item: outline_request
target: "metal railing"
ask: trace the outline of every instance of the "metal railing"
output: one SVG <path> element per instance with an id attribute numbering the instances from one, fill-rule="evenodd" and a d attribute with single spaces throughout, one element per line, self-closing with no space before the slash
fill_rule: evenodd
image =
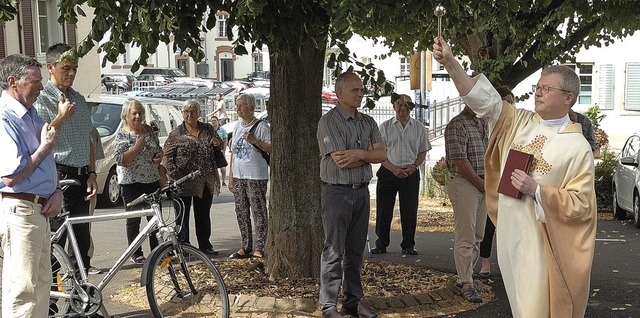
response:
<path id="1" fill-rule="evenodd" d="M 454 98 L 447 98 L 446 100 L 438 102 L 434 101 L 429 109 L 429 120 L 427 126 L 430 126 L 429 135 L 430 140 L 438 138 L 443 136 L 445 128 L 451 119 L 460 113 L 464 109 L 465 105 L 464 101 L 459 97 Z"/>
<path id="2" fill-rule="evenodd" d="M 427 111 L 416 109 L 414 112 L 413 117 L 422 122 L 429 130 L 429 139 L 432 140 L 443 136 L 445 128 L 449 121 L 463 110 L 465 105 L 463 101 L 459 96 L 455 98 L 448 98 L 443 101 L 433 101 Z M 361 109 L 362 112 L 374 118 L 375 121 L 379 124 L 395 116 L 395 112 L 391 105 L 382 104 L 378 104 L 374 109 Z"/>

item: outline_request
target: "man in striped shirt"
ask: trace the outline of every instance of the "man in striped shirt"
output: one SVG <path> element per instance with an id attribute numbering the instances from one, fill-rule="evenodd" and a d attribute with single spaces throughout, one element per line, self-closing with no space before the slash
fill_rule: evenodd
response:
<path id="1" fill-rule="evenodd" d="M 344 299 L 342 309 L 342 314 L 369 318 L 377 317 L 376 313 L 362 303 L 363 293 L 361 278 L 361 271 L 368 228 L 370 209 L 370 200 L 368 184 L 373 175 L 370 163 L 379 163 L 386 160 L 386 153 L 377 124 L 370 116 L 361 113 L 357 110 L 361 105 L 364 90 L 362 80 L 354 73 L 343 73 L 336 79 L 335 90 L 339 100 L 337 105 L 319 120 L 317 135 L 321 155 L 320 176 L 322 183 L 322 217 L 325 236 L 324 246 L 321 257 L 321 272 L 320 301 L 324 318 L 342 318 L 336 309 L 339 290 L 344 276 Z"/>

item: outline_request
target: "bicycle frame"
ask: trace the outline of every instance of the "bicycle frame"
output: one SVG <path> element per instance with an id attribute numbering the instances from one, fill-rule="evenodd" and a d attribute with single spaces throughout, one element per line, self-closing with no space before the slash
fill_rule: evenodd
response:
<path id="1" fill-rule="evenodd" d="M 140 210 L 99 215 L 74 217 L 67 217 L 58 230 L 53 234 L 51 239 L 52 243 L 57 243 L 64 233 L 68 232 L 68 238 L 75 255 L 81 255 L 79 249 L 74 231 L 72 226 L 75 224 L 90 223 L 140 217 L 153 216 L 132 242 L 125 250 L 112 266 L 96 287 L 100 294 L 125 264 L 128 258 L 132 256 L 137 248 L 141 246 L 147 236 L 152 235 L 155 230 L 159 230 L 158 234 L 166 232 L 170 233 L 169 237 L 173 240 L 177 240 L 174 228 L 166 224 L 162 218 L 162 212 L 160 203 L 154 201 L 149 208 Z M 85 266 L 81 258 L 76 256 L 80 277 L 79 283 L 88 283 L 88 277 Z M 103 303 L 99 310 L 108 315 Z M 61 292 L 58 296 L 62 298 L 67 296 Z M 159 241 L 162 244 L 162 236 L 158 235 Z M 52 296 L 58 293 L 52 290 Z"/>

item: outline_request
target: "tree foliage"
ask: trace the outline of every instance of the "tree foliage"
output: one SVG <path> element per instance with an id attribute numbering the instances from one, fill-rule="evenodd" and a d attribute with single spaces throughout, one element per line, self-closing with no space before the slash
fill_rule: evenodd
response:
<path id="1" fill-rule="evenodd" d="M 315 133 L 320 113 L 320 98 L 323 66 L 328 48 L 332 48 L 327 64 L 331 67 L 350 63 L 349 69 L 359 72 L 368 87 L 384 85 L 384 74 L 371 65 L 364 65 L 346 46 L 346 42 L 356 33 L 384 44 L 392 51 L 402 54 L 429 49 L 437 32 L 437 20 L 432 11 L 439 1 L 407 0 L 183 0 L 176 1 L 132 0 L 105 1 L 98 0 L 60 0 L 60 22 L 76 23 L 79 16 L 85 16 L 80 6 L 87 5 L 95 9 L 91 32 L 76 49 L 81 56 L 87 53 L 109 34 L 97 50 L 106 54 L 103 63 L 116 61 L 119 55 L 125 53 L 127 43 L 140 47 L 141 53 L 133 64 L 132 71 L 145 64 L 160 42 L 175 45 L 199 62 L 204 56 L 202 41 L 204 33 L 216 27 L 216 14 L 222 11 L 229 14 L 228 25 L 237 28 L 237 37 L 233 38 L 235 54 L 246 54 L 266 44 L 269 48 L 271 72 L 271 97 L 267 106 L 272 124 L 273 152 L 271 170 L 272 193 L 270 202 L 268 271 L 274 276 L 300 277 L 317 275 L 322 238 L 320 211 L 319 159 Z M 640 27 L 639 9 L 635 1 L 627 0 L 590 1 L 538 0 L 485 1 L 452 0 L 443 2 L 447 10 L 442 22 L 444 38 L 451 42 L 456 53 L 468 56 L 474 71 L 484 73 L 494 82 L 512 87 L 542 67 L 553 63 L 573 60 L 576 53 L 584 47 L 608 45 L 617 39 L 632 34 Z M 0 7 L 0 20 L 9 21 L 16 15 L 15 3 L 4 3 Z M 231 27 L 227 37 L 232 38 Z"/>

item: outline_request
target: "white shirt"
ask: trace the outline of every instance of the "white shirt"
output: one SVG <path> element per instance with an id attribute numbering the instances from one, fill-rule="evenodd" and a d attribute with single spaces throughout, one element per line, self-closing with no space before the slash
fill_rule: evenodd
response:
<path id="1" fill-rule="evenodd" d="M 380 124 L 379 129 L 382 136 L 387 153 L 387 160 L 397 166 L 413 164 L 420 152 L 428 151 L 432 148 L 427 137 L 426 129 L 423 124 L 411 117 L 404 128 L 398 119 L 394 117 Z"/>

